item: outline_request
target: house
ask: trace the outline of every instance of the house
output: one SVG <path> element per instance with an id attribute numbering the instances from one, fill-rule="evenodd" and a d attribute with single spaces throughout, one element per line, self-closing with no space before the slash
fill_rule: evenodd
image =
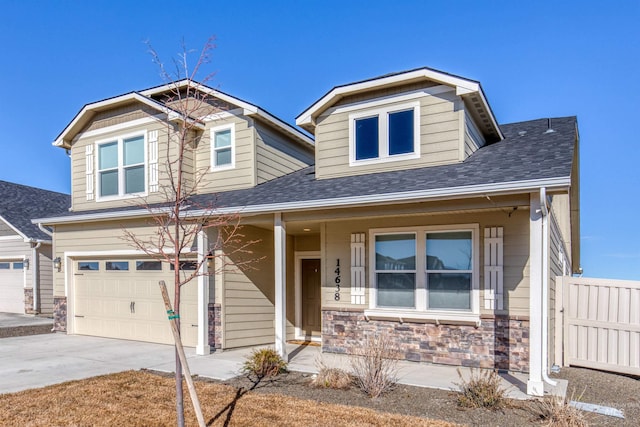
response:
<path id="1" fill-rule="evenodd" d="M 53 311 L 52 244 L 51 232 L 32 223 L 32 219 L 58 213 L 67 208 L 69 204 L 69 195 L 3 181 L 0 181 L 0 312 L 26 314 L 42 314 L 51 315 Z"/>
<path id="2" fill-rule="evenodd" d="M 578 271 L 580 266 L 578 133 L 576 117 L 562 117 L 499 125 L 479 82 L 425 67 L 334 87 L 295 120 L 313 139 L 257 106 L 199 84 L 198 89 L 216 98 L 199 116 L 201 139 L 187 170 L 204 170 L 204 178 L 188 212 L 194 219 L 211 213 L 206 204 L 215 202 L 215 213 L 241 213 L 246 238 L 259 241 L 252 247 L 259 263 L 250 271 L 219 269 L 186 289 L 182 309 L 182 338 L 198 352 L 272 343 L 284 356 L 286 339 L 320 340 L 323 352 L 350 353 L 370 334 L 383 334 L 395 343 L 408 360 L 529 372 L 528 393 L 540 395 L 554 354 L 555 277 Z M 53 143 L 72 152 L 72 211 L 36 221 L 54 228 L 55 256 L 62 259 L 62 270 L 55 272 L 56 325 L 66 332 L 170 343 L 156 283 L 171 276 L 167 266 L 151 263 L 120 239 L 122 226 L 146 233 L 148 210 L 130 204 L 135 193 L 153 204 L 163 180 L 158 153 L 165 152 L 168 134 L 161 134 L 173 112 L 162 100 L 170 86 L 162 86 L 86 105 Z M 212 231 L 202 231 L 193 246 L 199 257 L 207 256 Z M 132 164 L 122 157 L 129 147 L 137 151 Z"/>

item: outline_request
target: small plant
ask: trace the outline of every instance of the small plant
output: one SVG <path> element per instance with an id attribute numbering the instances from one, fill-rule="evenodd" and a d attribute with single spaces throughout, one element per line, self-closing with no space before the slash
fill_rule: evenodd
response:
<path id="1" fill-rule="evenodd" d="M 498 409 L 506 406 L 507 401 L 506 394 L 506 389 L 502 387 L 500 376 L 495 371 L 485 370 L 471 370 L 471 374 L 468 380 L 465 380 L 459 368 L 457 371 L 460 379 L 460 383 L 454 383 L 460 387 L 461 391 L 457 398 L 458 406 L 468 408 L 479 408 Z"/>
<path id="2" fill-rule="evenodd" d="M 390 390 L 396 385 L 398 376 L 398 351 L 389 338 L 385 334 L 372 337 L 367 337 L 363 346 L 358 348 L 350 360 L 351 366 L 355 379 L 356 384 L 371 398 L 376 398 L 385 392 Z"/>
<path id="3" fill-rule="evenodd" d="M 584 413 L 577 408 L 569 404 L 569 400 L 565 398 L 557 396 L 547 396 L 537 401 L 532 406 L 533 411 L 541 420 L 546 421 L 548 426 L 561 427 L 585 427 L 589 425 Z"/>
<path id="4" fill-rule="evenodd" d="M 287 368 L 287 364 L 274 349 L 268 348 L 264 348 L 260 349 L 256 349 L 248 356 L 243 364 L 242 371 L 248 375 L 254 377 L 259 380 L 266 378 L 274 377 L 281 373 L 286 372 Z"/>
<path id="5" fill-rule="evenodd" d="M 312 382 L 312 385 L 322 388 L 343 389 L 349 389 L 353 382 L 353 379 L 351 375 L 343 369 L 330 367 L 321 359 L 316 361 L 316 366 L 318 369 L 318 373 Z"/>

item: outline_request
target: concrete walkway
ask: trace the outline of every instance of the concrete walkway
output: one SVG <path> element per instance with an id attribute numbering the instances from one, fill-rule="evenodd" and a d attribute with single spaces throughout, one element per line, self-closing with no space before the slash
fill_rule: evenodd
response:
<path id="1" fill-rule="evenodd" d="M 10 313 L 0 313 L 0 338 L 51 333 L 53 326 L 53 319 L 50 317 L 41 316 Z"/>
<path id="2" fill-rule="evenodd" d="M 174 346 L 103 338 L 71 335 L 53 334 L 0 339 L 0 394 L 45 386 L 72 380 L 129 370 L 150 369 L 174 373 Z M 193 347 L 186 350 L 192 374 L 222 380 L 229 379 L 240 374 L 242 363 L 253 349 L 247 348 L 218 352 L 205 356 L 196 356 Z M 399 382 L 403 384 L 448 390 L 457 389 L 455 383 L 460 381 L 455 367 L 400 361 L 399 366 Z M 301 346 L 290 344 L 287 349 L 290 356 L 289 370 L 313 373 L 317 372 L 317 361 L 320 356 L 327 366 L 349 369 L 349 356 L 329 354 L 321 355 L 319 346 Z M 503 375 L 504 386 L 508 387 L 510 398 L 526 399 L 526 374 Z M 470 373 L 469 369 L 460 368 L 466 378 Z M 563 387 L 558 392 L 566 391 L 566 381 Z"/>

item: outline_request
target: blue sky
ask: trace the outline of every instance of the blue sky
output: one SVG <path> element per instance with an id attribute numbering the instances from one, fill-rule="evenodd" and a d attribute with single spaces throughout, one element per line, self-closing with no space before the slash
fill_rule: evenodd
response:
<path id="1" fill-rule="evenodd" d="M 211 34 L 217 36 L 217 46 L 208 70 L 217 72 L 213 85 L 226 92 L 259 105 L 289 122 L 333 86 L 400 70 L 428 66 L 480 81 L 500 124 L 552 116 L 578 115 L 581 140 L 581 164 L 582 264 L 586 276 L 640 280 L 640 231 L 636 218 L 640 210 L 637 124 L 640 101 L 640 2 L 633 0 L 606 3 L 591 1 L 485 1 L 242 1 L 171 2 L 167 1 L 3 1 L 2 6 L 0 71 L 4 84 L 0 106 L 3 154 L 0 158 L 0 179 L 65 192 L 70 190 L 69 162 L 63 150 L 52 148 L 51 142 L 84 104 L 163 83 L 143 41 L 149 40 L 167 63 L 179 51 L 182 38 L 191 47 L 199 49 Z"/>

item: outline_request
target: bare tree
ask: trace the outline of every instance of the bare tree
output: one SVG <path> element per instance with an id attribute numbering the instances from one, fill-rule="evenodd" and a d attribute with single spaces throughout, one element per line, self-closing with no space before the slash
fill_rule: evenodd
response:
<path id="1" fill-rule="evenodd" d="M 211 61 L 211 51 L 215 48 L 213 36 L 206 43 L 197 58 L 194 67 L 190 68 L 188 59 L 194 52 L 187 49 L 183 41 L 182 51 L 173 62 L 174 72 L 168 71 L 155 50 L 147 43 L 154 62 L 159 66 L 161 75 L 167 86 L 167 92 L 161 101 L 166 107 L 166 135 L 158 139 L 159 146 L 164 146 L 164 159 L 159 155 L 159 197 L 149 201 L 141 199 L 136 203 L 149 211 L 148 223 L 154 231 L 149 234 L 139 233 L 132 229 L 124 229 L 124 239 L 132 246 L 154 259 L 173 265 L 174 301 L 174 316 L 179 332 L 181 288 L 200 275 L 215 273 L 215 268 L 203 273 L 203 264 L 220 257 L 220 261 L 213 263 L 219 269 L 227 267 L 227 259 L 233 258 L 233 267 L 249 268 L 253 260 L 250 246 L 256 242 L 245 238 L 241 231 L 239 213 L 218 213 L 214 202 L 199 202 L 194 197 L 206 176 L 207 168 L 200 170 L 191 167 L 187 170 L 187 161 L 194 158 L 196 149 L 206 138 L 202 117 L 214 115 L 224 110 L 224 104 L 218 102 L 210 90 L 203 89 L 203 85 L 213 78 L 213 72 L 205 76 L 198 83 L 195 79 L 203 67 Z M 184 256 L 191 256 L 198 234 L 205 229 L 211 229 L 210 235 L 214 235 L 205 251 L 206 257 L 195 260 L 195 268 L 183 269 Z M 182 365 L 176 347 L 176 407 L 179 426 L 184 426 L 184 402 Z M 188 215 L 193 209 L 207 214 L 196 216 Z M 214 195 L 207 195 L 206 200 L 215 200 Z"/>

